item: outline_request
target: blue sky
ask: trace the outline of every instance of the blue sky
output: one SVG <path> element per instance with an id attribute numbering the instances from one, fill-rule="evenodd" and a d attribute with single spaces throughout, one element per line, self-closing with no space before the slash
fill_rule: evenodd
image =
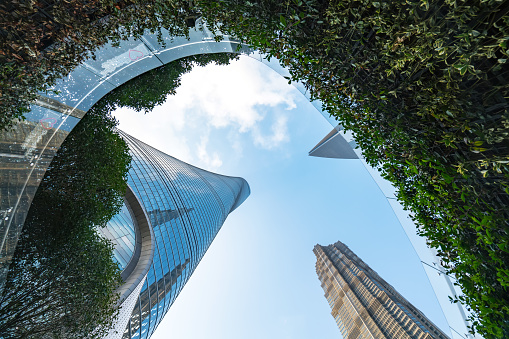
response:
<path id="1" fill-rule="evenodd" d="M 340 160 L 309 157 L 307 152 L 333 128 L 299 92 L 268 67 L 248 57 L 242 57 L 228 66 L 197 67 L 183 78 L 175 96 L 170 96 L 166 103 L 145 115 L 124 109 L 116 111 L 120 128 L 152 146 L 193 165 L 219 173 L 246 178 L 251 188 L 251 195 L 244 204 L 231 214 L 196 270 L 152 338 L 267 339 L 341 338 L 316 275 L 314 265 L 316 260 L 312 250 L 315 244 L 327 245 L 339 240 L 346 244 L 369 265 L 444 331 L 447 325 L 417 256 L 383 195 L 359 160 Z"/>

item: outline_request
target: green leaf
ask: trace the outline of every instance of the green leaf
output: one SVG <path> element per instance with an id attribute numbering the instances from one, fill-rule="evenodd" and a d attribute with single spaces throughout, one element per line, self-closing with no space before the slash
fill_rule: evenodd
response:
<path id="1" fill-rule="evenodd" d="M 468 65 L 465 65 L 462 64 L 458 65 L 454 65 L 455 68 L 459 70 L 460 74 L 463 75 L 467 72 L 468 68 Z"/>
<path id="2" fill-rule="evenodd" d="M 286 27 L 287 25 L 286 20 L 281 14 L 280 17 L 280 22 L 283 27 Z"/>

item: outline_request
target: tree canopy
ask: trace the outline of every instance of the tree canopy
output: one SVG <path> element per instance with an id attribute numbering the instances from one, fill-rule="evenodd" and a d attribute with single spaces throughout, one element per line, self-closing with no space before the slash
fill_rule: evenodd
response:
<path id="1" fill-rule="evenodd" d="M 221 65 L 227 65 L 233 59 L 238 58 L 238 53 L 212 53 L 185 57 L 174 61 L 167 64 L 144 73 L 109 92 L 96 106 L 112 111 L 115 107 L 127 107 L 139 112 L 143 111 L 146 113 L 152 111 L 155 106 L 163 104 L 165 102 L 168 95 L 174 95 L 177 89 L 180 85 L 182 75 L 191 71 L 194 66 L 204 66 L 210 63 Z"/>
<path id="2" fill-rule="evenodd" d="M 112 244 L 97 233 L 96 227 L 104 224 L 120 210 L 126 187 L 126 178 L 131 160 L 126 143 L 114 131 L 116 121 L 106 113 L 92 110 L 78 124 L 63 143 L 41 183 L 32 203 L 11 264 L 4 289 L 0 297 L 0 338 L 88 338 L 91 333 L 101 334 L 107 331 L 116 317 L 118 297 L 114 290 L 122 283 L 118 266 L 112 260 L 113 248 Z"/>

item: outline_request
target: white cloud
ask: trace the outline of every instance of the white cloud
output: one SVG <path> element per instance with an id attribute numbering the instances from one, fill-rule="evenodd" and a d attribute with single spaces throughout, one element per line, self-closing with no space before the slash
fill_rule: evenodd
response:
<path id="1" fill-rule="evenodd" d="M 231 142 L 232 149 L 239 156 L 242 152 L 242 146 L 235 135 L 249 132 L 254 145 L 266 149 L 273 149 L 290 140 L 287 125 L 288 120 L 285 111 L 295 109 L 295 92 L 285 79 L 262 64 L 246 56 L 226 66 L 210 65 L 206 67 L 195 67 L 192 72 L 185 74 L 175 96 L 169 96 L 164 104 L 155 108 L 152 112 L 145 115 L 122 109 L 116 116 L 121 121 L 120 128 L 160 150 L 187 162 L 195 163 L 206 168 L 216 169 L 222 165 L 221 154 L 214 150 L 211 151 L 213 140 L 209 140 L 210 129 L 220 129 Z M 192 143 L 198 146 L 191 147 Z"/>
<path id="2" fill-rule="evenodd" d="M 260 129 L 255 126 L 253 129 L 252 133 L 255 144 L 261 146 L 262 148 L 269 149 L 276 147 L 283 142 L 289 141 L 288 131 L 287 126 L 287 120 L 288 120 L 286 116 L 278 116 L 276 120 L 271 127 L 272 135 L 263 135 L 260 131 Z"/>
<path id="3" fill-rule="evenodd" d="M 197 67 L 190 73 L 183 76 L 181 85 L 177 90 L 177 96 L 168 98 L 167 104 L 177 110 L 183 110 L 193 114 L 203 115 L 207 118 L 206 122 L 215 127 L 224 127 L 232 125 L 238 127 L 240 132 L 246 132 L 263 119 L 265 114 L 261 108 L 264 106 L 275 107 L 282 104 L 286 105 L 286 109 L 291 109 L 296 107 L 291 89 L 283 78 L 269 70 L 261 64 L 247 58 L 242 58 L 241 60 L 232 62 L 228 67 L 212 65 L 205 67 Z"/>
<path id="4" fill-rule="evenodd" d="M 207 165 L 208 168 L 214 169 L 218 169 L 223 163 L 219 156 L 220 155 L 216 152 L 211 153 L 207 151 L 207 147 L 209 142 L 209 132 L 205 135 L 201 136 L 200 142 L 197 146 L 197 150 L 196 152 L 200 161 Z"/>
<path id="5" fill-rule="evenodd" d="M 119 128 L 151 146 L 186 162 L 192 162 L 194 158 L 188 141 L 189 137 L 186 133 L 182 133 L 185 123 L 184 115 L 179 115 L 178 111 L 174 112 L 170 112 L 163 106 L 156 107 L 152 112 L 145 114 L 129 109 L 122 108 L 115 112 L 115 116 L 119 121 Z"/>

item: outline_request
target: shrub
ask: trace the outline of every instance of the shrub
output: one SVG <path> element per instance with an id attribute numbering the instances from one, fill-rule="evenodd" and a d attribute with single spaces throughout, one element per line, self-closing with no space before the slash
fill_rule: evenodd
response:
<path id="1" fill-rule="evenodd" d="M 398 199 L 410 211 L 419 228 L 417 232 L 427 237 L 429 245 L 437 249 L 445 266 L 457 280 L 464 294 L 459 300 L 473 310 L 473 330 L 487 337 L 509 337 L 509 184 L 509 115 L 508 106 L 509 88 L 507 80 L 509 68 L 509 7 L 506 2 L 493 0 L 441 1 L 412 0 L 403 2 L 355 0 L 330 1 L 306 0 L 272 1 L 202 0 L 198 3 L 209 25 L 220 22 L 217 28 L 278 59 L 290 69 L 291 79 L 304 81 L 313 98 L 322 100 L 325 110 L 337 118 L 342 125 L 353 132 L 367 162 L 378 169 L 398 190 Z"/>
<path id="2" fill-rule="evenodd" d="M 6 284 L 0 296 L 0 338 L 88 338 L 92 332 L 98 335 L 106 333 L 116 317 L 118 297 L 114 290 L 122 283 L 118 266 L 112 261 L 113 245 L 97 234 L 96 227 L 104 224 L 120 210 L 126 187 L 126 178 L 131 160 L 126 143 L 113 131 L 116 123 L 112 117 L 100 111 L 92 111 L 85 116 L 65 140 L 46 173 L 35 195 L 24 225 L 7 277 Z"/>

